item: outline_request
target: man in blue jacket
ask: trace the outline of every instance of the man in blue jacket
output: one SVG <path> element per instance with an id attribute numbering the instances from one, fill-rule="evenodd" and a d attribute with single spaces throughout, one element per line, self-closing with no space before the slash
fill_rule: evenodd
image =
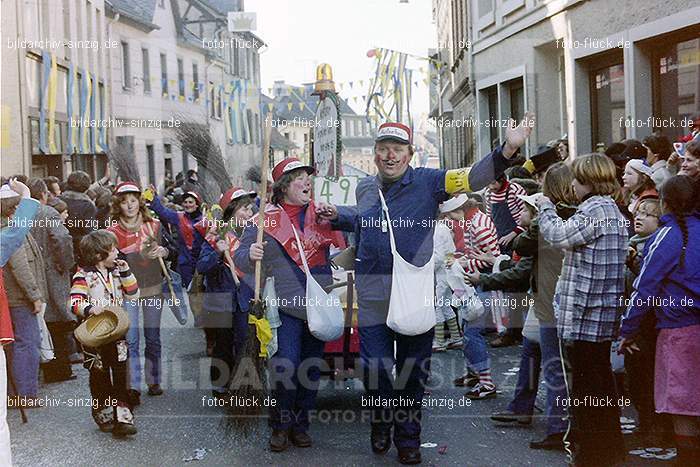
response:
<path id="1" fill-rule="evenodd" d="M 409 127 L 399 123 L 385 123 L 379 127 L 374 149 L 378 175 L 360 180 L 356 190 L 357 207 L 337 207 L 322 202 L 316 207 L 319 216 L 332 220 L 337 229 L 354 232 L 357 240 L 355 268 L 356 272 L 359 310 L 360 356 L 371 415 L 371 444 L 373 452 L 384 455 L 390 448 L 391 428 L 395 427 L 393 438 L 402 464 L 416 464 L 421 462 L 420 447 L 421 407 L 425 383 L 429 374 L 430 357 L 434 330 L 412 336 L 398 334 L 386 325 L 392 286 L 393 259 L 386 220 L 381 206 L 379 192 L 381 188 L 387 205 L 398 253 L 406 261 L 416 266 L 425 265 L 432 257 L 434 227 L 439 204 L 455 193 L 477 191 L 499 177 L 509 165 L 509 160 L 528 137 L 534 125 L 534 115 L 529 113 L 518 127 L 513 120 L 506 130 L 506 142 L 470 168 L 447 170 L 412 168 L 409 164 L 413 154 L 412 133 Z M 391 375 L 395 363 L 397 382 Z"/>

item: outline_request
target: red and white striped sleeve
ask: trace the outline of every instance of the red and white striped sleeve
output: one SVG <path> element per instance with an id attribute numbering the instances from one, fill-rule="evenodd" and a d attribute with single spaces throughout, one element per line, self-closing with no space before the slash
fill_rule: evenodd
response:
<path id="1" fill-rule="evenodd" d="M 508 204 L 509 209 L 514 220 L 518 224 L 514 230 L 517 235 L 527 230 L 519 225 L 520 220 L 525 209 L 525 204 L 517 195 L 527 195 L 526 190 L 519 184 L 511 182 L 510 186 Z"/>
<path id="2" fill-rule="evenodd" d="M 474 247 L 477 252 L 486 253 L 491 253 L 496 257 L 500 255 L 500 251 L 497 240 L 498 240 L 497 232 L 494 224 L 490 217 L 484 213 L 478 212 L 472 218 L 470 228 Z M 490 263 L 470 257 L 467 261 L 467 267 L 474 271 L 490 267 Z"/>

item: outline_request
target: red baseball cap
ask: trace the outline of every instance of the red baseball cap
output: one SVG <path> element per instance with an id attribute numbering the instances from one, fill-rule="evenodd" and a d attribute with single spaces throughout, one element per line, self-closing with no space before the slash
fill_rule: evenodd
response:
<path id="1" fill-rule="evenodd" d="M 375 142 L 390 140 L 396 141 L 403 144 L 412 144 L 412 132 L 409 127 L 401 123 L 388 122 L 381 125 L 378 130 Z"/>
<path id="2" fill-rule="evenodd" d="M 190 197 L 194 199 L 198 205 L 201 205 L 202 201 L 201 197 L 196 192 L 192 191 L 188 191 L 183 194 L 182 199 L 187 198 L 185 197 Z"/>
<path id="3" fill-rule="evenodd" d="M 315 169 L 308 165 L 303 164 L 298 158 L 287 158 L 278 163 L 274 168 L 272 172 L 272 177 L 274 182 L 278 181 L 283 175 L 297 169 L 305 169 L 308 174 L 311 175 L 315 173 Z"/>
<path id="4" fill-rule="evenodd" d="M 139 187 L 135 182 L 127 181 L 128 182 L 123 182 L 117 185 L 115 188 L 114 194 L 116 195 L 128 193 L 141 193 L 141 189 Z"/>
<path id="5" fill-rule="evenodd" d="M 239 187 L 232 187 L 220 196 L 219 205 L 224 211 L 231 202 L 236 200 L 242 197 L 247 196 L 253 198 L 258 194 L 254 191 L 248 191 L 243 189 Z"/>

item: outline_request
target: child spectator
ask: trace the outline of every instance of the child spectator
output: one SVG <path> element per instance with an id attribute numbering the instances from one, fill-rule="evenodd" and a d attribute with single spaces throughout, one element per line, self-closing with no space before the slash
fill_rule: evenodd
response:
<path id="1" fill-rule="evenodd" d="M 574 178 L 572 185 L 580 203 L 575 214 L 565 221 L 557 214 L 555 205 L 545 196 L 539 197 L 539 228 L 545 240 L 554 246 L 565 249 L 562 272 L 557 285 L 554 300 L 555 312 L 558 316 L 558 332 L 561 339 L 567 341 L 567 355 L 571 365 L 572 377 L 571 400 L 579 400 L 578 406 L 572 406 L 576 441 L 574 462 L 578 465 L 611 465 L 623 459 L 625 455 L 619 420 L 620 411 L 618 406 L 584 404 L 580 401 L 617 399 L 610 358 L 611 341 L 616 337 L 623 302 L 625 261 L 628 239 L 626 222 L 612 197 L 619 189 L 614 164 L 606 155 L 595 153 L 577 157 L 572 164 Z"/>
<path id="2" fill-rule="evenodd" d="M 643 145 L 647 151 L 646 162 L 651 168 L 652 173 L 651 177 L 658 190 L 663 182 L 672 176 L 668 166 L 667 160 L 673 151 L 673 147 L 668 138 L 662 135 L 649 135 L 643 141 Z"/>
<path id="3" fill-rule="evenodd" d="M 500 255 L 498 246 L 496 229 L 489 216 L 479 210 L 480 196 L 469 193 L 467 200 L 464 204 L 464 212 L 454 211 L 454 218 L 464 225 L 464 231 L 465 255 L 456 259 L 467 272 L 491 272 L 491 259 Z M 484 399 L 496 396 L 496 387 L 492 380 L 489 355 L 485 340 L 481 333 L 483 327 L 479 320 L 469 323 L 463 323 L 464 356 L 467 362 L 468 370 L 465 375 L 455 380 L 455 385 L 471 387 L 465 396 L 471 399 Z M 477 290 L 477 294 L 484 304 L 488 310 L 491 300 L 491 293 Z M 447 261 L 447 267 L 451 266 L 451 261 Z"/>
<path id="4" fill-rule="evenodd" d="M 138 299 L 139 293 L 137 282 L 126 261 L 117 258 L 117 237 L 107 230 L 99 230 L 88 234 L 81 239 L 80 245 L 84 266 L 78 269 L 73 277 L 71 291 L 71 307 L 76 316 L 81 320 L 102 313 L 106 306 L 121 306 L 124 300 Z M 128 402 L 129 398 L 127 391 L 128 347 L 123 337 L 117 340 L 95 349 L 84 347 L 85 367 L 90 371 L 89 380 L 91 396 L 96 403 L 92 408 L 93 418 L 102 432 L 112 432 L 114 437 L 122 437 L 135 434 L 137 430 L 133 422 L 132 408 Z M 116 400 L 116 406 L 110 405 Z"/>
<path id="5" fill-rule="evenodd" d="M 658 193 L 654 182 L 652 179 L 653 173 L 652 168 L 643 161 L 638 159 L 631 159 L 626 165 L 623 177 L 623 187 L 627 192 L 629 199 L 628 210 L 634 216 L 636 210 L 640 202 L 646 199 L 653 198 L 658 198 Z"/>
<path id="6" fill-rule="evenodd" d="M 446 265 L 448 260 L 454 259 L 456 251 L 454 239 L 455 227 L 458 227 L 459 220 L 464 218 L 462 207 L 468 199 L 466 195 L 460 195 L 445 202 L 440 205 L 440 221 L 436 226 L 434 236 L 434 252 L 436 287 L 435 297 L 436 301 L 435 305 L 436 317 L 435 337 L 433 343 L 433 352 L 443 352 L 449 349 L 461 347 L 461 338 L 456 315 L 451 305 L 452 291 L 447 280 L 448 271 Z M 445 336 L 445 323 L 448 327 L 450 336 L 449 342 Z M 462 230 L 458 229 L 461 235 Z"/>
<path id="7" fill-rule="evenodd" d="M 640 273 L 634 283 L 634 291 L 621 326 L 620 352 L 632 352 L 639 349 L 639 341 L 644 318 L 654 310 L 657 320 L 656 328 L 660 330 L 657 337 L 654 385 L 655 406 L 657 413 L 672 414 L 678 455 L 677 459 L 678 465 L 700 465 L 700 400 L 697 396 L 700 383 L 700 279 L 700 249 L 694 247 L 700 240 L 700 216 L 695 208 L 694 180 L 685 176 L 676 176 L 669 179 L 661 188 L 661 209 L 664 214 L 660 220 L 661 228 L 646 242 L 644 259 Z"/>
<path id="8" fill-rule="evenodd" d="M 509 245 L 516 236 L 526 230 L 518 224 L 524 208 L 524 202 L 518 198 L 518 195 L 527 195 L 525 189 L 515 182 L 509 181 L 503 176 L 489 184 L 484 196 L 486 213 L 492 218 L 498 235 L 498 242 L 503 252 L 507 254 L 510 250 Z"/>
<path id="9" fill-rule="evenodd" d="M 626 379 L 630 397 L 638 413 L 639 421 L 637 433 L 654 444 L 655 440 L 650 437 L 664 430 L 665 421 L 662 416 L 655 413 L 653 396 L 654 378 L 654 359 L 656 344 L 656 319 L 653 313 L 648 313 L 642 320 L 640 327 L 640 333 L 635 341 L 640 351 L 624 355 Z M 629 298 L 633 291 L 633 282 L 639 274 L 643 260 L 643 254 L 646 243 L 658 228 L 661 214 L 659 201 L 654 199 L 648 199 L 641 202 L 635 214 L 635 234 L 630 241 L 626 273 L 626 297 Z"/>

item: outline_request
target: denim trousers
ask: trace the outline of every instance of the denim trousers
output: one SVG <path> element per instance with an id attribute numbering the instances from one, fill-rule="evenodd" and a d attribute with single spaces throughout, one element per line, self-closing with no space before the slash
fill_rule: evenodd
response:
<path id="1" fill-rule="evenodd" d="M 24 306 L 10 307 L 10 311 L 15 338 L 14 343 L 9 346 L 10 352 L 10 362 L 18 396 L 36 397 L 38 392 L 38 382 L 40 362 L 40 346 L 41 342 L 39 326 L 36 316 L 29 307 Z"/>
<path id="2" fill-rule="evenodd" d="M 421 408 L 426 382 L 430 372 L 430 361 L 434 329 L 420 335 L 408 336 L 396 333 L 385 324 L 388 311 L 388 301 L 360 303 L 359 316 L 360 359 L 363 381 L 369 401 L 386 400 L 402 401 L 394 407 L 387 407 L 377 403 L 370 403 L 369 407 L 372 431 L 389 431 L 394 427 L 393 441 L 397 448 L 420 448 Z M 395 365 L 396 379 L 392 374 Z"/>
<path id="3" fill-rule="evenodd" d="M 130 323 L 126 338 L 129 354 L 130 389 L 141 390 L 141 371 L 140 332 L 142 327 L 145 340 L 145 378 L 147 384 L 161 384 L 161 350 L 160 327 L 163 302 L 162 295 L 150 297 L 141 297 L 138 302 L 126 300 L 124 301 L 125 307 L 129 315 Z M 143 326 L 140 322 L 140 314 L 143 314 Z"/>
<path id="4" fill-rule="evenodd" d="M 270 377 L 272 394 L 276 402 L 275 406 L 270 408 L 270 427 L 275 430 L 292 430 L 299 433 L 307 433 L 309 426 L 309 412 L 315 408 L 316 398 L 320 376 L 320 367 L 325 343 L 312 335 L 309 330 L 307 322 L 285 313 L 281 310 L 279 314 L 282 325 L 277 329 L 278 351 L 269 359 Z"/>
<path id="5" fill-rule="evenodd" d="M 463 320 L 463 343 L 464 341 L 463 352 L 468 369 L 477 373 L 490 369 L 490 359 L 487 348 L 487 344 L 481 333 L 482 328 L 474 323 L 469 323 Z"/>

